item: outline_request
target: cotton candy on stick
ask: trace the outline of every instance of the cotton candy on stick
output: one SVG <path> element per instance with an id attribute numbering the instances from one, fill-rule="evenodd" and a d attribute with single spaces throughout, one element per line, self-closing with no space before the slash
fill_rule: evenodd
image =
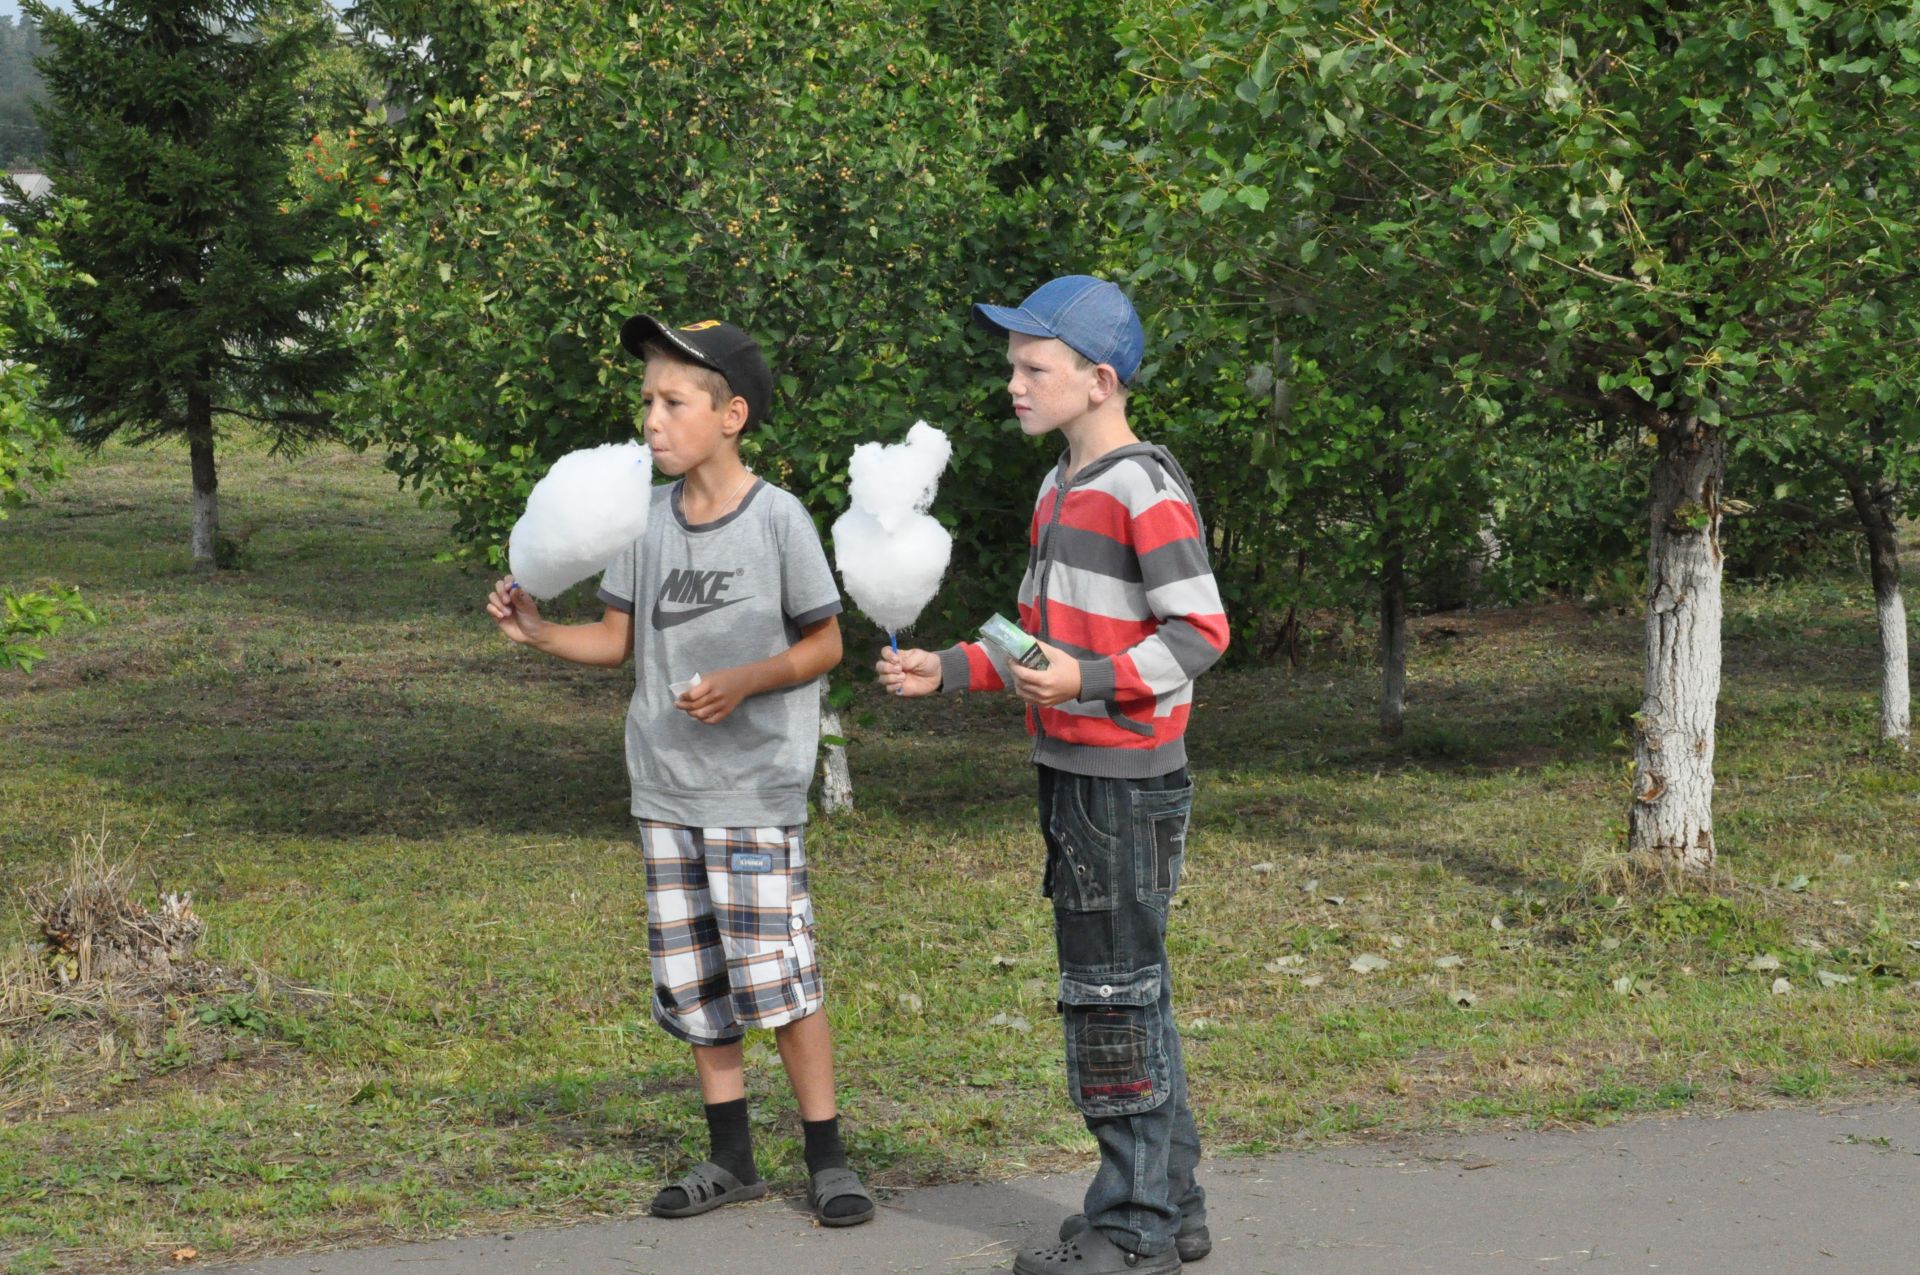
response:
<path id="1" fill-rule="evenodd" d="M 897 631 L 911 625 L 936 593 L 951 556 L 951 536 L 927 511 L 951 454 L 951 445 L 943 432 L 919 420 L 900 444 L 865 443 L 856 448 L 850 461 L 850 508 L 832 525 L 836 561 L 849 593 L 861 610 L 887 631 L 897 651 Z"/>
<path id="2" fill-rule="evenodd" d="M 651 505 L 652 468 L 651 453 L 637 442 L 627 442 L 573 451 L 559 458 L 530 493 L 526 510 L 509 535 L 509 565 L 516 582 L 535 598 L 548 599 L 602 570 L 617 551 L 644 533 Z"/>

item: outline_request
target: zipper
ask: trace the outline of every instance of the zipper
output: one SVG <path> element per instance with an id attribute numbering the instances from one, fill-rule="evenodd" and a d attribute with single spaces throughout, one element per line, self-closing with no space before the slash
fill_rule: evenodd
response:
<path id="1" fill-rule="evenodd" d="M 1050 553 L 1052 536 L 1061 519 L 1068 484 L 1062 464 L 1056 471 L 1055 506 L 1040 541 L 1040 573 L 1036 581 L 1035 604 L 1039 620 L 1040 640 L 1051 642 L 1049 615 L 1047 603 L 1047 587 L 1053 562 Z M 1035 706 L 1029 709 L 1035 734 L 1035 750 L 1046 736 L 1039 708 Z"/>

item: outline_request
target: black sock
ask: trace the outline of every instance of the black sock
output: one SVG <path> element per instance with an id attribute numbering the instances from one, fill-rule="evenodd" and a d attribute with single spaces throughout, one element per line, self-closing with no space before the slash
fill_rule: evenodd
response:
<path id="1" fill-rule="evenodd" d="M 827 1169 L 849 1167 L 841 1138 L 837 1115 L 821 1121 L 802 1121 L 804 1140 L 804 1157 L 810 1176 Z M 825 1208 L 826 1217 L 847 1218 L 860 1213 L 871 1212 L 872 1205 L 856 1197 L 840 1197 L 829 1202 Z"/>
<path id="2" fill-rule="evenodd" d="M 841 1139 L 837 1115 L 820 1121 L 803 1121 L 804 1145 L 804 1157 L 810 1174 L 816 1174 L 827 1168 L 847 1167 L 847 1159 Z"/>
<path id="3" fill-rule="evenodd" d="M 753 1154 L 747 1101 L 744 1097 L 733 1101 L 706 1105 L 705 1114 L 710 1133 L 711 1161 L 729 1172 L 743 1184 L 750 1185 L 760 1180 Z"/>

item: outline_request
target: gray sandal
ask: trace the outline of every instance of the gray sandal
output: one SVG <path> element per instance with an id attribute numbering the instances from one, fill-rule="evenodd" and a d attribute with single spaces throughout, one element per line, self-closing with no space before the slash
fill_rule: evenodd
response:
<path id="1" fill-rule="evenodd" d="M 835 1167 L 826 1169 L 811 1176 L 808 1193 L 808 1204 L 817 1216 L 821 1225 L 831 1227 L 848 1227 L 869 1221 L 875 1215 L 875 1205 L 872 1197 L 861 1183 L 857 1175 L 849 1168 Z M 834 1200 L 850 1198 L 866 1201 L 866 1208 L 852 1213 L 836 1216 L 828 1215 L 825 1207 Z"/>
<path id="2" fill-rule="evenodd" d="M 731 1172 L 712 1162 L 703 1162 L 656 1195 L 650 1206 L 651 1215 L 666 1218 L 682 1218 L 702 1214 L 727 1204 L 761 1198 L 768 1192 L 766 1181 L 744 1184 Z M 677 1188 L 684 1194 L 687 1202 L 683 1205 L 662 1204 L 661 1200 L 666 1192 Z"/>

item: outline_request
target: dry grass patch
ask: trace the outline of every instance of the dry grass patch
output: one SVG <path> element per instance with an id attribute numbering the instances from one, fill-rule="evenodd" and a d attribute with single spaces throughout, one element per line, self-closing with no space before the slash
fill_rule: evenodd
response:
<path id="1" fill-rule="evenodd" d="M 290 1054 L 287 1046 L 274 1038 L 277 1015 L 322 1002 L 325 993 L 290 986 L 257 966 L 245 975 L 195 955 L 207 928 L 188 893 L 141 889 L 145 858 L 138 843 L 122 854 L 114 853 L 106 828 L 75 836 L 63 870 L 21 890 L 29 933 L 0 953 L 0 1116 L 16 1119 L 86 1109 L 119 1087 L 226 1063 L 255 1067 Z"/>

